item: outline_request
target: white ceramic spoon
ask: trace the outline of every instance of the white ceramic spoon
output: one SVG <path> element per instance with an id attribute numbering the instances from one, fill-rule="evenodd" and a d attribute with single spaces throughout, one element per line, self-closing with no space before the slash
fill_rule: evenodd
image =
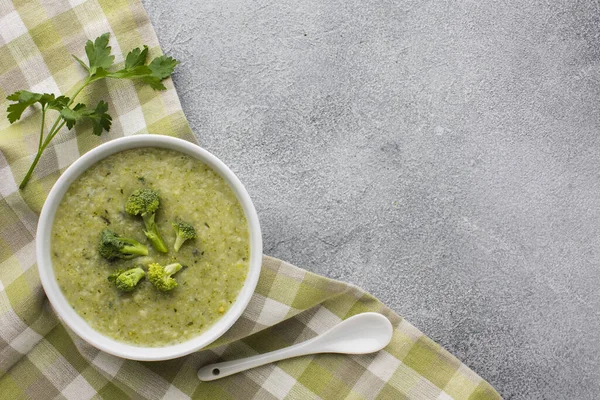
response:
<path id="1" fill-rule="evenodd" d="M 382 315 L 377 313 L 367 312 L 350 317 L 322 334 L 306 341 L 289 347 L 271 352 L 237 360 L 207 365 L 198 371 L 198 378 L 202 381 L 211 381 L 221 378 L 269 363 L 304 355 L 323 353 L 365 354 L 379 351 L 389 344 L 392 337 L 393 328 L 389 320 Z"/>

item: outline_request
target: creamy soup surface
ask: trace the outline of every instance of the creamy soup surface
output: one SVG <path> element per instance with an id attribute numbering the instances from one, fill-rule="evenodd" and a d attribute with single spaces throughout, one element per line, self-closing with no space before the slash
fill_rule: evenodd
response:
<path id="1" fill-rule="evenodd" d="M 176 151 L 156 148 L 141 148 L 121 152 L 108 157 L 88 169 L 71 185 L 58 208 L 53 225 L 51 239 L 52 263 L 59 286 L 72 307 L 96 330 L 117 340 L 131 344 L 156 347 L 179 343 L 200 334 L 222 317 L 235 300 L 243 285 L 249 268 L 249 233 L 246 219 L 241 206 L 227 183 L 207 165 L 200 161 Z M 114 270 L 132 268 L 138 264 L 146 265 L 154 261 L 163 265 L 178 262 L 185 267 L 174 276 L 179 286 L 167 293 L 160 292 L 145 278 L 129 293 L 120 292 L 107 278 Z M 155 216 L 161 234 L 169 250 L 167 254 L 156 252 L 143 233 L 144 225 L 141 218 L 125 213 L 125 204 L 131 192 L 142 188 L 150 188 L 160 193 L 160 207 Z M 98 246 L 101 232 L 107 228 L 122 236 L 134 239 L 148 247 L 149 255 L 126 260 L 107 261 L 99 255 Z M 194 225 L 198 238 L 186 241 L 177 253 L 173 248 L 176 234 L 170 223 L 184 221 Z"/>

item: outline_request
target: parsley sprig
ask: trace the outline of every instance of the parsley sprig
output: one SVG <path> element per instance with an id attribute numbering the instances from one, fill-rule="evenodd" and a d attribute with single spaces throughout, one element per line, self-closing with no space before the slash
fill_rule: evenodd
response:
<path id="1" fill-rule="evenodd" d="M 92 83 L 105 78 L 122 79 L 135 79 L 140 80 L 156 90 L 165 90 L 162 80 L 171 75 L 178 61 L 168 56 L 160 56 L 155 58 L 147 65 L 148 47 L 136 48 L 127 53 L 123 69 L 112 72 L 108 70 L 113 66 L 114 60 L 109 44 L 109 33 L 105 33 L 92 41 L 88 40 L 85 47 L 88 64 L 75 56 L 72 57 L 88 72 L 87 76 L 71 97 L 63 96 L 56 96 L 50 93 L 35 93 L 25 90 L 21 90 L 9 95 L 7 99 L 14 102 L 7 107 L 7 118 L 11 124 L 19 120 L 26 109 L 37 104 L 41 107 L 41 124 L 37 154 L 29 170 L 19 186 L 20 190 L 25 188 L 44 151 L 60 130 L 66 125 L 69 130 L 79 123 L 85 121 L 91 123 L 93 134 L 98 135 L 110 130 L 112 119 L 108 112 L 108 104 L 101 100 L 93 108 L 81 103 L 74 104 L 76 98 L 82 90 Z M 45 124 L 46 114 L 50 109 L 60 113 L 47 133 L 45 133 Z"/>

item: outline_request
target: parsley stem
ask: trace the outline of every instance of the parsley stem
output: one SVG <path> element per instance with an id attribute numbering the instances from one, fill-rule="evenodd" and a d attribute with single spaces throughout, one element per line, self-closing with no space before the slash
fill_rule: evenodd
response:
<path id="1" fill-rule="evenodd" d="M 58 133 L 62 128 L 65 124 L 67 122 L 63 120 L 54 130 L 49 132 L 41 148 L 41 152 L 43 152 L 50 143 L 52 140 Z"/>
<path id="2" fill-rule="evenodd" d="M 49 132 L 47 137 L 49 137 L 50 136 L 52 132 L 54 132 L 57 126 L 60 122 L 61 120 L 61 116 L 59 115 L 51 128 Z"/>
<path id="3" fill-rule="evenodd" d="M 89 75 L 86 80 L 84 82 L 74 94 L 71 98 L 68 104 L 69 107 L 72 103 L 73 103 L 75 99 L 79 94 L 91 81 L 91 77 Z"/>
<path id="4" fill-rule="evenodd" d="M 32 174 L 38 163 L 45 149 L 60 130 L 67 122 L 59 115 L 47 135 L 45 140 L 43 140 L 43 135 L 45 116 L 45 108 L 42 108 L 42 125 L 40 133 L 40 138 L 38 147 L 38 151 L 27 173 L 18 187 L 23 190 L 31 178 Z M 89 76 L 77 90 L 68 104 L 70 106 L 74 101 L 77 96 L 90 82 L 90 78 Z"/>
<path id="5" fill-rule="evenodd" d="M 47 140 L 51 135 L 53 131 L 60 119 L 60 117 L 57 118 L 57 120 L 46 137 L 46 141 L 43 141 L 44 128 L 45 124 L 45 118 L 46 108 L 44 105 L 42 108 L 42 119 L 40 133 L 38 148 L 37 154 L 32 163 L 27 173 L 23 179 L 19 186 L 20 189 L 24 189 L 30 179 L 33 172 L 45 148 L 45 144 Z"/>
<path id="6" fill-rule="evenodd" d="M 38 151 L 26 175 L 19 186 L 20 189 L 24 189 L 31 177 L 33 172 L 39 161 L 44 151 L 51 141 L 67 122 L 63 120 L 61 124 L 55 129 L 51 129 L 43 143 L 38 149 Z M 60 120 L 60 116 L 57 121 L 58 123 Z"/>
<path id="7" fill-rule="evenodd" d="M 66 120 L 64 120 L 59 114 L 59 116 L 52 127 L 47 137 L 42 146 L 41 150 L 44 151 L 47 146 L 48 146 L 50 142 L 62 128 L 66 124 Z M 68 101 L 68 106 L 70 106 L 78 95 L 90 82 L 90 76 L 84 82 L 77 90 L 71 98 L 69 102 Z"/>
<path id="8" fill-rule="evenodd" d="M 33 172 L 43 152 L 38 150 L 38 151 L 34 160 L 26 175 L 23 180 L 19 186 L 20 189 L 24 189 L 30 179 Z"/>
<path id="9" fill-rule="evenodd" d="M 44 144 L 43 150 L 42 151 L 47 147 L 50 142 L 62 128 L 66 123 L 66 122 L 64 119 L 54 132 L 49 138 Z"/>
<path id="10" fill-rule="evenodd" d="M 46 106 L 42 106 L 42 117 L 40 133 L 39 137 L 38 152 L 40 148 L 41 148 L 44 134 L 45 119 L 46 107 Z"/>
<path id="11" fill-rule="evenodd" d="M 46 137 L 46 141 L 45 139 L 42 144 L 43 127 L 44 121 L 42 119 L 42 129 L 40 133 L 40 141 L 37 153 L 27 173 L 23 179 L 19 186 L 20 189 L 24 189 L 31 177 L 33 172 L 39 161 L 44 151 L 52 137 L 54 136 L 55 132 L 53 132 L 54 126 L 50 131 Z M 60 118 L 59 116 L 55 124 L 59 122 Z M 45 110 L 43 110 L 43 117 L 45 113 Z"/>

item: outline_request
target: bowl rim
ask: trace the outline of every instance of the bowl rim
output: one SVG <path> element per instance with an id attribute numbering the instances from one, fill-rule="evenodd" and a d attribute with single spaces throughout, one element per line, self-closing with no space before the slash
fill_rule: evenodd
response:
<path id="1" fill-rule="evenodd" d="M 41 282 L 50 302 L 60 319 L 81 338 L 96 348 L 118 357 L 141 361 L 157 361 L 177 358 L 202 349 L 222 336 L 239 318 L 247 306 L 255 290 L 259 278 L 262 261 L 262 237 L 257 213 L 248 193 L 239 179 L 220 159 L 201 147 L 185 140 L 169 136 L 150 134 L 141 134 L 111 140 L 87 152 L 68 167 L 55 183 L 43 205 L 38 224 L 36 239 L 36 255 Z M 146 347 L 129 344 L 111 338 L 93 329 L 70 305 L 60 289 L 56 280 L 50 254 L 50 237 L 56 211 L 64 195 L 72 183 L 87 169 L 106 157 L 123 151 L 143 147 L 165 148 L 186 154 L 205 163 L 225 180 L 236 196 L 242 207 L 247 220 L 250 239 L 250 260 L 248 273 L 244 285 L 232 306 L 222 317 L 206 331 L 197 336 L 177 344 L 161 347 Z"/>

